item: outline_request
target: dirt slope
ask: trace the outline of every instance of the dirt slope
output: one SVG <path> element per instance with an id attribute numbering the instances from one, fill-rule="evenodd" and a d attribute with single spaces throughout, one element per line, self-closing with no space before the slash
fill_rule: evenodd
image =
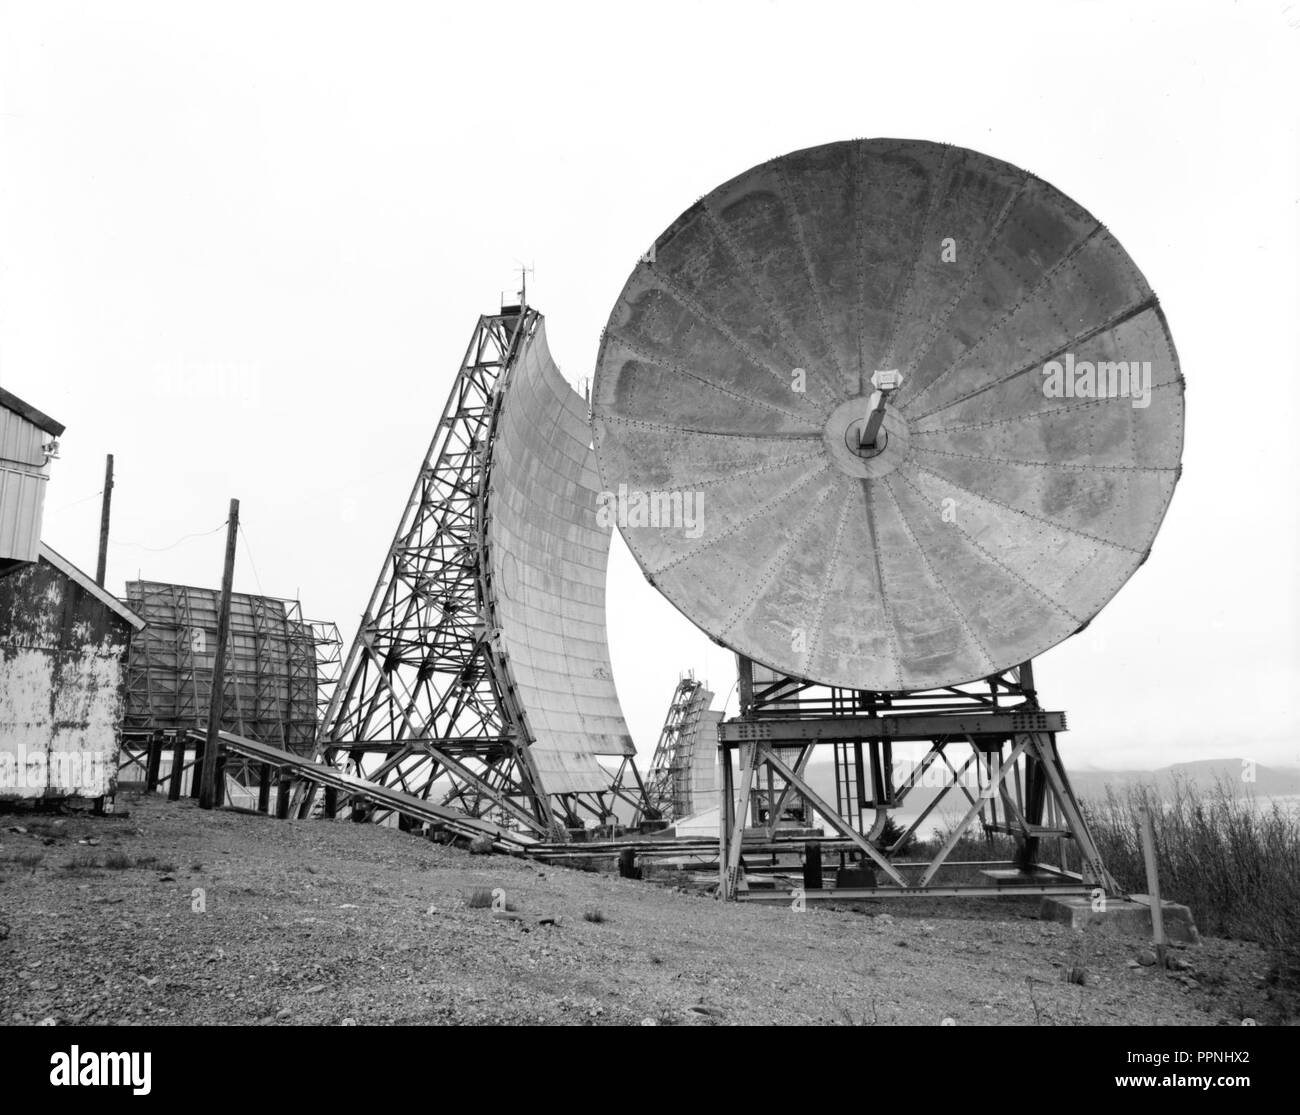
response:
<path id="1" fill-rule="evenodd" d="M 1038 920 L 1033 900 L 878 906 L 882 914 L 727 905 L 657 886 L 501 857 L 476 857 L 388 829 L 342 822 L 290 822 L 131 796 L 118 799 L 130 817 L 0 818 L 0 1022 L 337 1024 L 436 1023 L 712 1024 L 716 1023 L 995 1024 L 1238 1024 L 1244 1014 L 1271 1023 L 1282 1017 L 1260 978 L 1268 961 L 1254 945 L 1211 940 L 1185 952 L 1199 986 L 1149 968 L 1127 966 L 1143 944 L 1080 934 Z M 523 921 L 505 920 L 465 902 L 476 888 L 500 888 Z M 1091 975 L 1087 987 L 1065 982 L 1062 972 L 1081 963 Z M 558 926 L 538 926 L 544 916 L 561 918 Z"/>

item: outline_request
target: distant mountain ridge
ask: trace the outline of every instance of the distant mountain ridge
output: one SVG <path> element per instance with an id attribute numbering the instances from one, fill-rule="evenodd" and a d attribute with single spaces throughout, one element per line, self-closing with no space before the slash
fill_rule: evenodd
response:
<path id="1" fill-rule="evenodd" d="M 1250 768 L 1248 761 L 1238 758 L 1223 758 L 1175 763 L 1156 770 L 1069 770 L 1069 776 L 1077 794 L 1082 797 L 1103 797 L 1108 787 L 1121 792 L 1128 787 L 1143 783 L 1150 784 L 1164 790 L 1181 781 L 1193 784 L 1203 791 L 1211 790 L 1221 783 L 1257 797 L 1274 797 L 1300 795 L 1300 768 L 1255 764 Z"/>
<path id="2" fill-rule="evenodd" d="M 1254 781 L 1243 781 L 1243 775 L 1248 771 L 1239 757 L 1176 763 L 1156 770 L 1076 770 L 1066 767 L 1071 783 L 1080 798 L 1104 798 L 1108 788 L 1122 794 L 1130 787 L 1145 783 L 1165 793 L 1179 780 L 1194 785 L 1204 792 L 1212 791 L 1220 781 L 1258 798 L 1300 795 L 1300 768 L 1256 764 L 1252 770 Z M 813 788 L 830 803 L 835 801 L 834 769 L 829 759 L 809 762 L 807 777 Z M 937 789 L 922 784 L 908 796 L 906 804 L 909 812 L 922 810 L 938 793 Z M 949 797 L 949 802 L 957 803 L 958 798 Z"/>
<path id="3" fill-rule="evenodd" d="M 1300 797 L 1300 767 L 1255 765 L 1253 772 L 1254 782 L 1244 782 L 1242 777 L 1246 770 L 1240 757 L 1182 762 L 1154 770 L 1077 770 L 1067 767 L 1072 786 L 1079 797 L 1087 799 L 1104 798 L 1108 787 L 1122 795 L 1129 787 L 1145 783 L 1166 794 L 1179 779 L 1192 784 L 1204 792 L 1212 791 L 1220 780 L 1238 788 L 1244 793 L 1257 798 Z M 835 803 L 835 777 L 832 762 L 828 759 L 810 761 L 805 773 L 813 789 L 829 803 Z M 904 814 L 911 817 L 923 809 L 938 793 L 937 789 L 922 784 L 907 797 Z M 960 809 L 963 799 L 959 792 L 944 803 L 943 809 Z M 630 820 L 631 809 L 620 802 L 614 807 L 625 824 Z"/>

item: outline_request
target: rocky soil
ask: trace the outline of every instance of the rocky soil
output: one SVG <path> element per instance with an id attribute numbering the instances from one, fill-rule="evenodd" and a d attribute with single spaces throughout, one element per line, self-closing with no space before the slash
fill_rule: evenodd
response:
<path id="1" fill-rule="evenodd" d="M 1169 973 L 1137 963 L 1145 942 L 1076 932 L 1038 919 L 1036 899 L 875 904 L 870 911 L 729 905 L 664 886 L 499 856 L 477 856 L 383 827 L 324 821 L 287 822 L 231 811 L 204 813 L 192 803 L 123 794 L 117 816 L 0 816 L 0 1021 L 12 1024 L 555 1024 L 959 1024 L 1239 1024 L 1284 1022 L 1290 1009 L 1264 979 L 1270 961 L 1254 944 L 1209 939 L 1176 955 L 1187 969 Z"/>

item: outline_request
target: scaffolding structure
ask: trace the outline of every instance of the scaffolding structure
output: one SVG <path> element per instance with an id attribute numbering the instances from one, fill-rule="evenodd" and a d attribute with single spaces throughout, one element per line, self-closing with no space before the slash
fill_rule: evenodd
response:
<path id="1" fill-rule="evenodd" d="M 336 687 L 342 675 L 342 638 L 337 624 L 331 621 L 310 620 L 306 622 L 310 628 L 316 662 L 316 700 L 318 728 L 323 723 Z"/>
<path id="2" fill-rule="evenodd" d="M 318 640 L 312 623 L 304 620 L 298 601 L 236 593 L 231 596 L 230 633 L 225 671 L 222 729 L 299 754 L 309 754 L 315 746 L 318 721 L 318 650 L 329 656 L 327 637 Z M 131 581 L 126 586 L 128 603 L 149 625 L 133 642 L 128 663 L 126 725 L 127 731 L 187 731 L 206 725 L 211 692 L 220 596 L 219 590 L 147 581 Z"/>
<path id="3" fill-rule="evenodd" d="M 310 756 L 315 750 L 322 709 L 337 678 L 341 651 L 337 627 L 330 622 L 304 620 L 299 601 L 233 592 L 223 687 L 222 729 L 297 755 Z M 192 732 L 206 728 L 211 696 L 220 590 L 141 580 L 126 583 L 127 600 L 148 625 L 131 642 L 126 671 L 126 700 L 121 757 L 122 775 L 133 765 L 144 771 L 150 740 L 160 736 L 184 740 Z M 247 784 L 247 771 L 236 761 L 225 772 L 238 783 Z"/>

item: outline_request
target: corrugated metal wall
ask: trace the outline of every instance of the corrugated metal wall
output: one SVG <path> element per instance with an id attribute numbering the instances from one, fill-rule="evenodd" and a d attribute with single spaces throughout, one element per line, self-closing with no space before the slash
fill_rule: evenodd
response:
<path id="1" fill-rule="evenodd" d="M 129 623 L 80 585 L 43 559 L 0 578 L 0 799 L 79 796 L 92 799 L 114 792 L 125 692 L 125 660 L 132 630 Z"/>
<path id="2" fill-rule="evenodd" d="M 34 562 L 38 555 L 45 489 L 48 480 L 44 447 L 46 434 L 34 424 L 5 407 L 0 406 L 0 567 L 12 562 Z"/>

